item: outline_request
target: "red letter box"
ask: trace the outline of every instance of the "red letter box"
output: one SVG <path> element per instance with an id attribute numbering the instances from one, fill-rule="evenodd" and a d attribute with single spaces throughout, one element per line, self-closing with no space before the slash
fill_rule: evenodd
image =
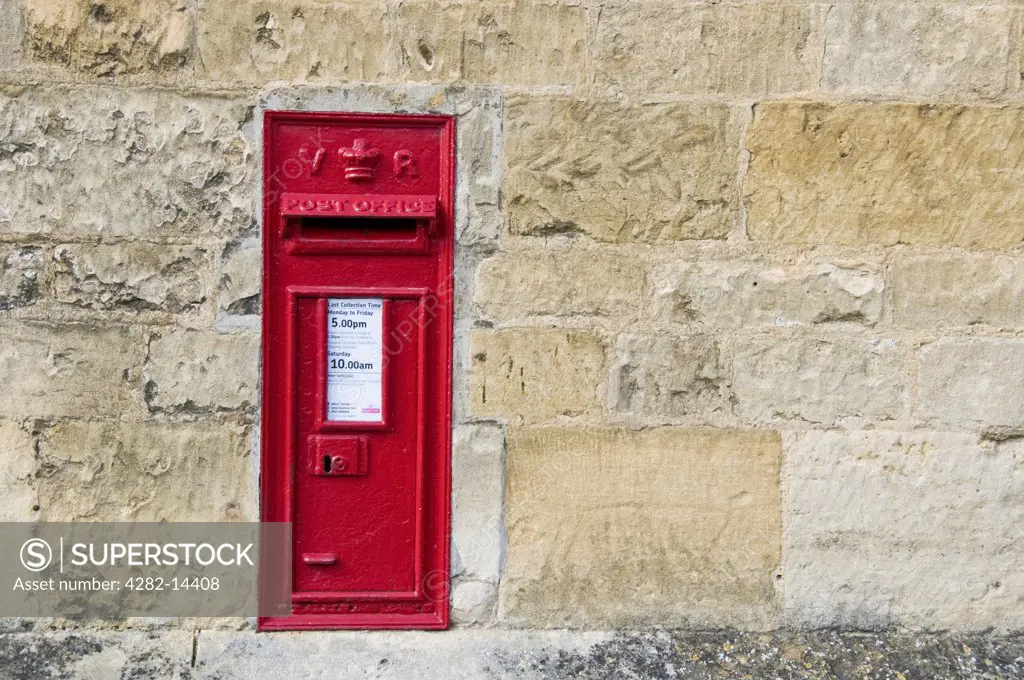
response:
<path id="1" fill-rule="evenodd" d="M 448 621 L 453 222 L 454 122 L 451 117 L 283 112 L 267 112 L 264 123 L 264 193 L 262 515 L 264 521 L 293 522 L 293 616 L 260 618 L 259 629 L 388 628 L 445 628 Z"/>

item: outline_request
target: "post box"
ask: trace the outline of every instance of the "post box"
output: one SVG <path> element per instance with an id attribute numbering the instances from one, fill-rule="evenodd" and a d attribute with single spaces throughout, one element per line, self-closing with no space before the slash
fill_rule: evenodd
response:
<path id="1" fill-rule="evenodd" d="M 266 521 L 293 523 L 293 616 L 260 618 L 259 629 L 406 628 L 446 628 L 448 621 L 454 149 L 454 121 L 451 117 L 269 111 L 264 119 L 264 227 L 261 516 Z"/>

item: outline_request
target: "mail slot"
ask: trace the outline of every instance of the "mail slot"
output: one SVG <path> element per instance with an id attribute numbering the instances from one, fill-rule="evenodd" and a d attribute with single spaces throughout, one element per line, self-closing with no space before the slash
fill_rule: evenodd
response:
<path id="1" fill-rule="evenodd" d="M 448 624 L 453 222 L 454 121 L 451 117 L 270 111 L 264 116 L 263 239 L 263 350 L 261 515 L 264 521 L 293 523 L 293 616 L 263 617 L 258 622 L 260 630 L 358 628 L 444 628 Z"/>

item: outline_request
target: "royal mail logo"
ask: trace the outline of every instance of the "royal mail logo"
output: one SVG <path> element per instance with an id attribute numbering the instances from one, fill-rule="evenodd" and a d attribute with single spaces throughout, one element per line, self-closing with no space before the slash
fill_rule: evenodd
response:
<path id="1" fill-rule="evenodd" d="M 338 153 L 342 161 L 345 179 L 352 182 L 374 182 L 377 167 L 380 161 L 380 150 L 370 147 L 368 141 L 362 138 L 356 138 L 351 147 L 343 147 L 339 149 Z"/>
<path id="2" fill-rule="evenodd" d="M 340 162 L 342 175 L 346 181 L 356 183 L 371 183 L 377 180 L 377 172 L 385 153 L 373 146 L 366 138 L 355 138 L 349 146 L 342 145 L 333 150 Z M 282 173 L 287 179 L 292 179 L 304 173 L 307 178 L 319 175 L 328 162 L 329 150 L 320 140 L 313 143 L 301 145 L 297 150 L 294 158 L 287 159 L 283 164 Z M 392 153 L 391 176 L 395 179 L 417 180 L 420 176 L 419 159 L 410 149 L 400 148 Z"/>

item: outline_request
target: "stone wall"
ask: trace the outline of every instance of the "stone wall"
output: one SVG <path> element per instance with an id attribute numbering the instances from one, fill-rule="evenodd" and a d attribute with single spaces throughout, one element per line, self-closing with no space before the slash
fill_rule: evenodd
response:
<path id="1" fill-rule="evenodd" d="M 1015 0 L 871 2 L 676 2 L 669 0 L 287 0 L 0 0 L 0 518 L 10 520 L 238 520 L 258 517 L 260 118 L 266 108 L 438 112 L 458 116 L 457 281 L 453 528 L 454 616 L 462 626 L 617 628 L 621 627 L 1021 629 L 1024 622 L 1024 158 L 1024 6 Z"/>

